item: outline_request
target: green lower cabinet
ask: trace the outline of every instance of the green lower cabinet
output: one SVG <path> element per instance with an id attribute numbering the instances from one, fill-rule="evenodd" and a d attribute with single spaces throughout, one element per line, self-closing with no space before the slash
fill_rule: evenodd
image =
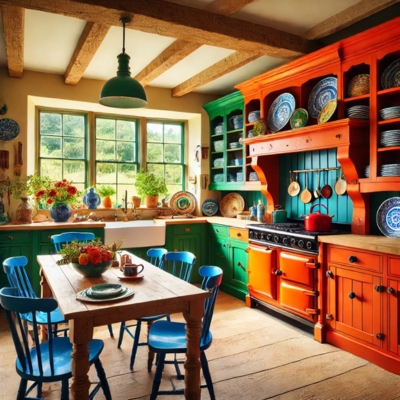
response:
<path id="1" fill-rule="evenodd" d="M 229 237 L 229 227 L 216 224 L 209 225 L 209 264 L 218 266 L 222 268 L 224 273 L 221 286 L 221 290 L 237 298 L 244 300 L 248 292 L 247 288 L 248 276 L 247 272 L 248 264 L 247 242 L 233 239 Z"/>
<path id="2" fill-rule="evenodd" d="M 32 253 L 32 231 L 4 231 L 0 233 L 0 261 L 1 265 L 0 280 L 0 287 L 6 287 L 10 285 L 3 269 L 3 261 L 9 257 L 22 256 L 27 256 L 28 262 L 26 269 L 31 281 L 36 284 L 36 287 L 40 287 L 40 277 L 32 272 L 35 271 Z"/>
<path id="3" fill-rule="evenodd" d="M 198 269 L 207 262 L 206 251 L 207 246 L 206 235 L 206 230 L 207 224 L 203 223 L 201 224 L 181 224 L 167 225 L 166 230 L 166 247 L 168 251 L 188 251 L 193 253 L 196 257 L 196 261 L 192 275 L 191 283 L 200 283 L 202 279 L 198 273 Z"/>

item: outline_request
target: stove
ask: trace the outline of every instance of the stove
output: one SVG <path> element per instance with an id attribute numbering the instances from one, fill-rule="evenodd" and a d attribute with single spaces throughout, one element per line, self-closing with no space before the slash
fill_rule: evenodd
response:
<path id="1" fill-rule="evenodd" d="M 329 235 L 349 233 L 344 229 L 334 229 L 328 232 L 323 232 L 305 231 L 304 223 L 292 222 L 286 222 L 288 223 L 266 224 L 249 224 L 245 227 L 249 229 L 249 242 L 265 245 L 271 245 L 275 247 L 290 249 L 296 251 L 300 251 L 306 254 L 318 254 L 319 250 L 318 235 Z"/>

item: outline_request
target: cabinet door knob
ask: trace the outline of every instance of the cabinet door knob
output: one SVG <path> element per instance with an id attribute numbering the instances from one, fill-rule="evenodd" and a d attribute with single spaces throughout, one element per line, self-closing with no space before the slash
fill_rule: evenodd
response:
<path id="1" fill-rule="evenodd" d="M 327 271 L 326 273 L 326 277 L 334 279 L 333 278 L 333 272 L 331 271 Z"/>
<path id="2" fill-rule="evenodd" d="M 12 241 L 13 240 L 13 236 L 8 236 L 8 240 Z"/>
<path id="3" fill-rule="evenodd" d="M 384 292 L 384 286 L 380 285 L 376 285 L 375 288 L 376 291 L 381 293 Z"/>
<path id="4" fill-rule="evenodd" d="M 378 333 L 377 335 L 376 333 L 376 338 L 380 340 L 383 340 L 384 338 L 384 334 L 382 333 Z"/>
<path id="5" fill-rule="evenodd" d="M 278 269 L 273 273 L 277 276 L 281 276 L 283 273 L 283 271 L 279 269 Z"/>
<path id="6" fill-rule="evenodd" d="M 190 232 L 190 228 L 188 227 L 186 228 L 185 229 L 186 232 Z"/>
<path id="7" fill-rule="evenodd" d="M 353 299 L 357 296 L 356 295 L 354 292 L 350 292 L 349 294 L 349 298 L 352 299 Z"/>
<path id="8" fill-rule="evenodd" d="M 219 233 L 219 229 L 214 230 L 218 233 Z"/>
<path id="9" fill-rule="evenodd" d="M 393 287 L 388 287 L 387 290 L 387 292 L 391 294 L 395 294 L 395 289 L 391 288 Z"/>
<path id="10" fill-rule="evenodd" d="M 352 254 L 349 258 L 349 262 L 351 263 L 355 263 L 357 261 L 357 257 L 353 255 Z"/>

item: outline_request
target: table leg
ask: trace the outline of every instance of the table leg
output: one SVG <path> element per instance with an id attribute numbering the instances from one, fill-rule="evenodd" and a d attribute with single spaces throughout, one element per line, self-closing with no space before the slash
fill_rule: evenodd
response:
<path id="1" fill-rule="evenodd" d="M 40 268 L 40 273 L 41 279 L 40 283 L 41 287 L 41 297 L 44 298 L 48 298 L 52 297 L 52 294 L 49 286 L 45 276 L 42 271 L 42 268 Z M 41 338 L 42 342 L 46 342 L 48 339 L 47 325 L 42 325 L 41 328 Z"/>
<path id="2" fill-rule="evenodd" d="M 151 371 L 155 356 L 155 354 L 154 352 L 150 350 L 150 348 L 149 347 L 148 354 L 148 372 L 152 372 Z M 147 324 L 147 328 L 148 330 L 147 333 L 149 337 L 149 334 L 151 327 L 153 323 L 152 321 L 148 321 Z"/>
<path id="3" fill-rule="evenodd" d="M 89 362 L 89 353 L 88 344 L 93 336 L 93 326 L 90 319 L 78 319 L 69 321 L 70 336 L 70 340 L 73 346 L 73 349 L 71 357 L 72 375 L 72 384 L 70 390 L 72 400 L 88 400 L 89 396 L 90 382 L 88 376 L 88 372 L 90 367 Z"/>
<path id="4" fill-rule="evenodd" d="M 186 360 L 184 364 L 185 372 L 185 398 L 192 400 L 199 400 L 201 397 L 200 380 L 200 371 L 201 367 L 200 360 L 200 339 L 202 322 L 202 318 L 204 314 L 204 300 L 196 301 L 191 301 L 190 304 L 189 311 L 183 313 L 187 326 L 186 325 L 187 348 Z"/>

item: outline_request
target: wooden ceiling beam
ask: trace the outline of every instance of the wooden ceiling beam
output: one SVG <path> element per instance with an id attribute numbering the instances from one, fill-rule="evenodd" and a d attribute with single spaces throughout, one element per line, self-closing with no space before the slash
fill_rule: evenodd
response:
<path id="1" fill-rule="evenodd" d="M 77 85 L 104 39 L 109 30 L 109 26 L 92 22 L 87 22 L 76 47 L 65 73 L 65 84 Z"/>
<path id="2" fill-rule="evenodd" d="M 25 11 L 23 8 L 17 6 L 7 5 L 2 5 L 1 8 L 2 19 L 7 58 L 9 75 L 11 77 L 22 78 L 24 69 L 24 33 Z"/>
<path id="3" fill-rule="evenodd" d="M 357 3 L 347 8 L 341 12 L 325 20 L 306 31 L 303 37 L 310 40 L 316 40 L 327 36 L 337 32 L 351 25 L 399 2 L 400 0 L 362 0 Z"/>
<path id="4" fill-rule="evenodd" d="M 190 38 L 191 42 L 240 51 L 280 58 L 293 59 L 316 50 L 321 47 L 319 43 L 313 42 L 292 34 L 261 25 L 220 15 L 203 10 L 185 6 L 161 0 L 137 0 L 130 2 L 123 0 L 114 0 L 110 2 L 106 0 L 59 0 L 55 1 L 41 0 L 0 0 L 0 4 L 8 4 L 36 10 L 64 15 L 111 26 L 120 26 L 119 19 L 123 16 L 131 17 L 131 23 L 126 26 L 128 28 L 183 40 Z"/>
<path id="5" fill-rule="evenodd" d="M 152 81 L 172 67 L 177 63 L 185 58 L 194 51 L 198 49 L 201 45 L 197 43 L 193 43 L 182 40 L 176 40 L 148 65 L 139 73 L 135 77 L 136 81 L 137 80 L 144 86 L 148 85 Z"/>
<path id="6" fill-rule="evenodd" d="M 256 59 L 258 56 L 251 53 L 239 52 L 235 52 L 226 58 L 218 62 L 194 76 L 172 89 L 172 97 L 180 97 L 226 74 L 231 72 Z"/>
<path id="7" fill-rule="evenodd" d="M 209 3 L 205 9 L 207 11 L 227 16 L 231 15 L 235 13 L 243 8 L 247 5 L 255 1 L 256 0 L 215 0 Z"/>

